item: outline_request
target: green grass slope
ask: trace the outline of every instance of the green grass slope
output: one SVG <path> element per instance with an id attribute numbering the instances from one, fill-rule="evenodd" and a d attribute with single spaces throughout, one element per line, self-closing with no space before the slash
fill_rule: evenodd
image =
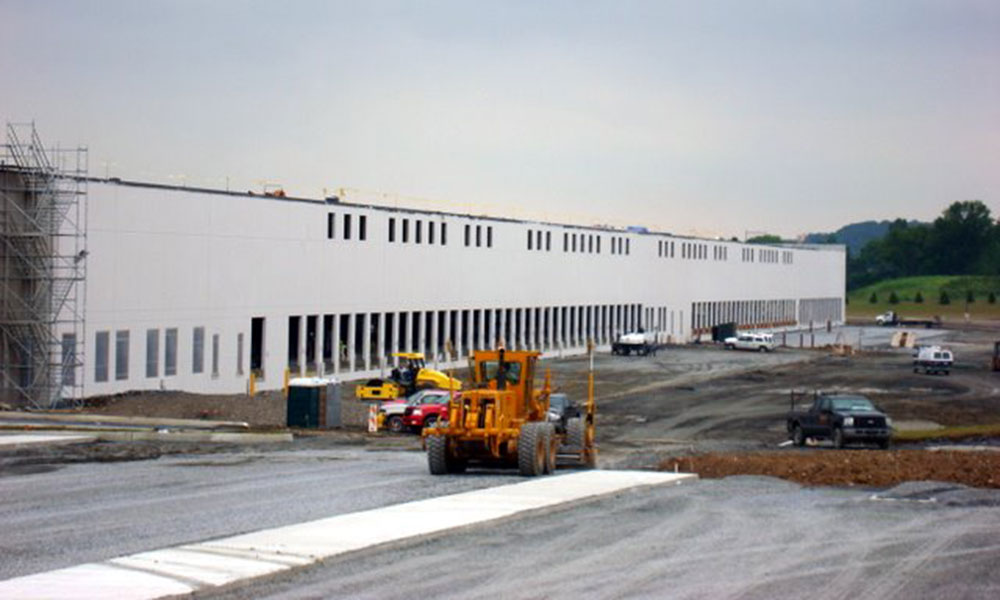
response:
<path id="1" fill-rule="evenodd" d="M 1000 276 L 920 276 L 885 280 L 848 293 L 848 316 L 865 317 L 892 310 L 906 317 L 962 317 L 966 311 L 967 293 L 972 291 L 974 301 L 967 305 L 970 318 L 1000 319 Z M 946 292 L 950 300 L 950 304 L 943 305 L 939 303 L 942 291 Z M 898 304 L 889 304 L 889 297 L 894 292 L 899 300 Z M 988 298 L 991 291 L 997 299 L 997 303 L 989 304 Z M 918 291 L 923 298 L 922 304 L 915 301 Z M 877 297 L 875 304 L 869 301 L 873 292 Z"/>

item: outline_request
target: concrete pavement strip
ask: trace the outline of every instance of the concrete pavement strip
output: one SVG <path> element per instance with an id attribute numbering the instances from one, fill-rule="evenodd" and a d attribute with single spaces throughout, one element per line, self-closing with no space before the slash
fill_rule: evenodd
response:
<path id="1" fill-rule="evenodd" d="M 237 421 L 217 421 L 194 419 L 186 419 L 147 417 L 133 417 L 79 413 L 37 412 L 0 411 L 0 422 L 7 421 L 19 422 L 30 421 L 40 421 L 62 423 L 103 424 L 107 425 L 138 426 L 145 426 L 155 428 L 215 429 L 225 429 L 245 431 L 249 429 L 249 423 Z"/>
<path id="2" fill-rule="evenodd" d="M 143 600 L 190 593 L 300 567 L 368 548 L 409 542 L 455 530 L 593 500 L 630 489 L 671 484 L 697 479 L 695 474 L 636 471 L 606 471 L 594 470 L 555 475 L 517 483 L 406 503 L 230 537 L 174 547 L 0 581 L 0 597 L 11 600 L 45 598 L 74 599 L 111 597 L 123 600 Z"/>
<path id="3" fill-rule="evenodd" d="M 49 432 L 43 433 L 30 433 L 0 434 L 0 449 L 11 449 L 15 450 L 27 446 L 87 443 L 93 442 L 97 440 L 97 436 L 88 434 L 73 434 Z"/>

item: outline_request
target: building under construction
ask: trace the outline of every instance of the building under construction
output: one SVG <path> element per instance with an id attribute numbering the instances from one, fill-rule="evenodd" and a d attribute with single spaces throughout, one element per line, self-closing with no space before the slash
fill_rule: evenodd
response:
<path id="1" fill-rule="evenodd" d="M 604 347 L 622 333 L 642 329 L 664 342 L 684 343 L 709 336 L 713 326 L 734 322 L 743 329 L 783 329 L 843 321 L 846 252 L 842 246 L 762 245 L 687 237 L 637 228 L 619 229 L 370 205 L 333 197 L 314 199 L 172 186 L 87 176 L 86 150 L 44 150 L 32 127 L 8 127 L 2 167 L 2 312 L 0 320 L 4 401 L 42 406 L 134 390 L 179 390 L 207 393 L 242 393 L 253 377 L 258 389 L 280 389 L 287 374 L 335 374 L 342 379 L 361 379 L 384 373 L 395 351 L 422 351 L 432 365 L 461 364 L 468 352 L 504 341 L 508 348 L 537 348 L 549 356 L 583 352 L 589 339 Z"/>

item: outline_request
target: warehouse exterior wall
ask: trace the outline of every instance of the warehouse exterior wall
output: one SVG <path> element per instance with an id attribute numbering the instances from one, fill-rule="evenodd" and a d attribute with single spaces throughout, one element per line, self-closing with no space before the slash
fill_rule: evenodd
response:
<path id="1" fill-rule="evenodd" d="M 259 367 L 259 389 L 281 388 L 285 373 L 334 372 L 347 379 L 378 375 L 392 350 L 424 350 L 431 362 L 446 363 L 503 338 L 508 346 L 535 346 L 550 354 L 581 352 L 589 336 L 606 345 L 619 333 L 641 326 L 666 341 L 685 342 L 730 319 L 749 327 L 781 328 L 800 323 L 843 320 L 845 253 L 840 246 L 808 247 L 758 246 L 675 236 L 314 201 L 171 188 L 100 180 L 90 182 L 86 319 L 86 396 L 145 389 L 176 389 L 210 393 L 244 392 L 253 367 Z M 253 328 L 252 319 L 263 319 L 263 327 Z"/>

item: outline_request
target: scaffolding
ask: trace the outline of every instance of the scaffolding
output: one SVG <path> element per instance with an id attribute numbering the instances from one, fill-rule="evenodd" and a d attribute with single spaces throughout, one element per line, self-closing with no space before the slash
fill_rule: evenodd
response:
<path id="1" fill-rule="evenodd" d="M 47 408 L 80 405 L 84 391 L 86 235 L 88 157 L 87 148 L 44 148 L 33 123 L 7 123 L 6 142 L 0 149 L 0 313 L 0 401 L 20 406 Z"/>

